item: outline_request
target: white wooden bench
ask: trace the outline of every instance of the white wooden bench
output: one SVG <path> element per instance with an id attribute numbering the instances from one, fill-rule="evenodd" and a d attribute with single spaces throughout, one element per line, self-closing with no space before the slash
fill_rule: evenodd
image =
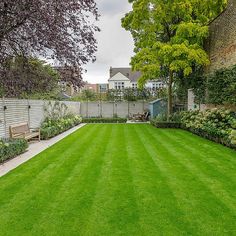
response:
<path id="1" fill-rule="evenodd" d="M 36 140 L 40 141 L 40 129 L 30 129 L 28 123 L 21 123 L 19 124 L 13 125 L 9 127 L 10 134 L 10 138 L 15 139 L 22 138 L 28 140 Z"/>

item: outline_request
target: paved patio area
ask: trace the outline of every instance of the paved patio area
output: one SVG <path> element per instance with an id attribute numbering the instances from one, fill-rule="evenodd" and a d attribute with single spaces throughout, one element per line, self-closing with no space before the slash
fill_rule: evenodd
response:
<path id="1" fill-rule="evenodd" d="M 29 144 L 29 147 L 27 151 L 19 156 L 4 163 L 0 165 L 0 177 L 6 174 L 10 171 L 14 169 L 20 165 L 24 163 L 43 151 L 61 140 L 72 133 L 86 125 L 87 124 L 81 124 L 77 126 L 53 138 L 49 140 L 33 143 Z"/>

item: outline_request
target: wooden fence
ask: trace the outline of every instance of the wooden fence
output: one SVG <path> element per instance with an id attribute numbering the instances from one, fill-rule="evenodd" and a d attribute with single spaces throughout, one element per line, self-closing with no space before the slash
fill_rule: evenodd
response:
<path id="1" fill-rule="evenodd" d="M 49 101 L 41 100 L 31 100 L 11 99 L 0 99 L 0 138 L 8 138 L 9 136 L 9 126 L 23 122 L 28 122 L 31 128 L 38 128 L 45 117 L 45 106 L 49 105 Z M 68 107 L 68 111 L 72 112 L 75 114 L 80 114 L 80 103 L 78 102 L 72 102 L 65 101 L 59 103 L 64 103 Z M 51 104 L 55 103 L 55 101 L 50 101 Z"/>

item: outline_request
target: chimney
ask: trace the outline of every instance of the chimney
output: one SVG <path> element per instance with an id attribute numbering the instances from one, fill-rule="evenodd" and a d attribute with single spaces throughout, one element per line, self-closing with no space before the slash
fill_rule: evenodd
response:
<path id="1" fill-rule="evenodd" d="M 112 67 L 110 67 L 110 79 L 112 76 L 111 77 L 112 74 Z"/>

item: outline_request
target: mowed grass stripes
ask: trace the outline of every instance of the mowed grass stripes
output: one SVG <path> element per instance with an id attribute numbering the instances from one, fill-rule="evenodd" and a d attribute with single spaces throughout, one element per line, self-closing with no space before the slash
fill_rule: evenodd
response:
<path id="1" fill-rule="evenodd" d="M 157 129 L 149 125 L 107 124 L 92 124 L 84 127 L 0 179 L 0 235 L 97 235 L 101 236 L 114 235 L 236 235 L 236 152 L 222 146 L 203 139 L 185 131 L 179 130 Z"/>

